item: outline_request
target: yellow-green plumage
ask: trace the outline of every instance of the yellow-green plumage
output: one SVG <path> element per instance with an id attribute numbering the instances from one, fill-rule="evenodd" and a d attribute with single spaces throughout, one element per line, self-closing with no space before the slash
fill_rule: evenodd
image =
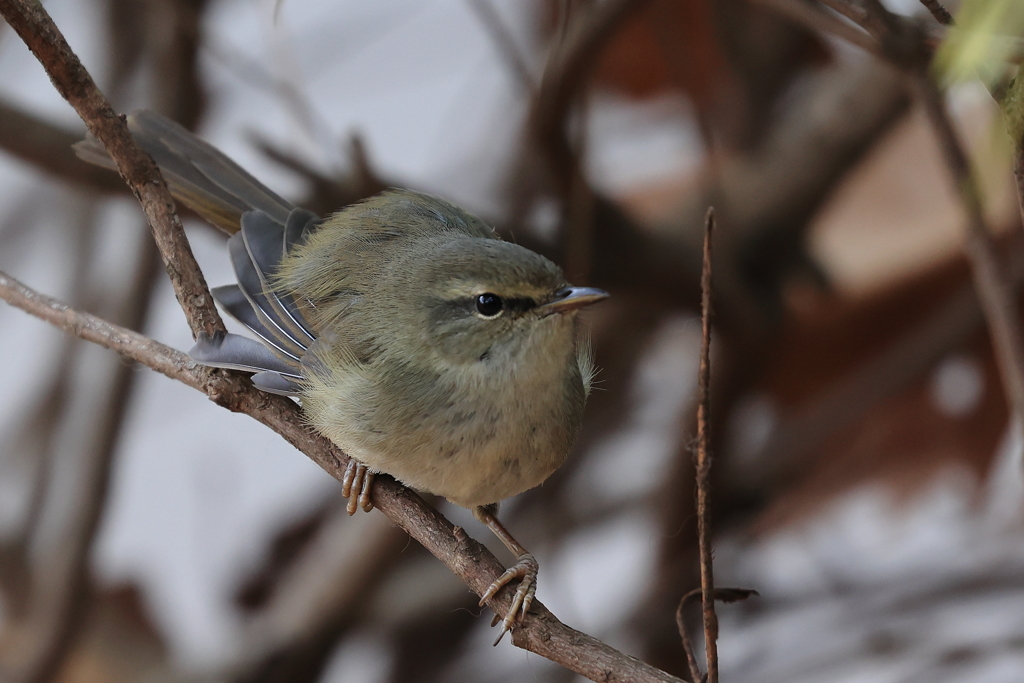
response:
<path id="1" fill-rule="evenodd" d="M 230 234 L 228 251 L 238 282 L 210 290 L 220 305 L 260 340 L 231 333 L 198 339 L 189 356 L 206 365 L 252 372 L 252 382 L 262 390 L 300 398 L 308 422 L 353 457 L 341 481 L 349 512 L 371 509 L 372 478 L 365 468 L 390 474 L 414 488 L 437 494 L 470 508 L 519 559 L 482 594 L 482 605 L 513 579 L 519 580 L 511 606 L 503 615 L 502 635 L 527 613 L 536 590 L 537 562 L 504 528 L 487 506 L 540 484 L 563 462 L 578 432 L 594 372 L 588 340 L 577 327 L 577 309 L 608 297 L 602 290 L 568 287 L 558 267 L 523 247 L 501 241 L 485 223 L 441 199 L 409 191 L 392 191 L 350 207 L 324 220 L 280 198 L 220 152 L 170 120 L 151 112 L 136 112 L 127 121 L 137 141 L 159 164 L 175 197 Z M 75 147 L 79 156 L 102 165 L 110 163 L 100 142 L 90 138 Z"/>
<path id="2" fill-rule="evenodd" d="M 508 301 L 522 300 L 542 304 L 566 283 L 559 269 L 546 259 L 519 246 L 498 240 L 490 228 L 446 201 L 418 193 L 393 191 L 348 208 L 329 218 L 283 260 L 273 286 L 294 296 L 319 339 L 304 358 L 303 407 L 311 425 L 371 469 L 391 474 L 412 487 L 440 495 L 468 507 L 496 502 L 539 484 L 562 463 L 577 434 L 592 373 L 585 338 L 579 334 L 574 312 L 539 317 L 535 307 L 504 311 L 497 319 L 485 319 L 472 312 L 472 297 L 489 291 Z"/>

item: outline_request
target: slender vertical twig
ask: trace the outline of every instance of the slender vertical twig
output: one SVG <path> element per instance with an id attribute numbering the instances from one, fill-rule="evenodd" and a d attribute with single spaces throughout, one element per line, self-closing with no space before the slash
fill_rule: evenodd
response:
<path id="1" fill-rule="evenodd" d="M 718 623 L 714 605 L 714 582 L 713 575 L 710 522 L 710 478 L 711 456 L 708 450 L 710 439 L 710 358 L 711 324 L 712 236 L 715 219 L 713 207 L 706 213 L 701 283 L 702 293 L 702 336 L 698 380 L 697 437 L 696 472 L 698 531 L 702 608 L 708 683 L 718 683 L 718 664 L 717 647 Z"/>

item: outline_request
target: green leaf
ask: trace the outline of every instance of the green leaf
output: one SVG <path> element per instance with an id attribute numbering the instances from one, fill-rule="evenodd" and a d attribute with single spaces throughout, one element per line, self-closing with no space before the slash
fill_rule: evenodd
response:
<path id="1" fill-rule="evenodd" d="M 1021 37 L 1024 32 L 1024 3 L 1020 0 L 964 0 L 956 16 L 955 26 L 951 27 L 936 56 L 935 67 L 940 78 L 948 84 L 968 80 L 979 77 L 989 85 L 994 84 L 1006 72 L 1009 58 L 1020 50 L 1023 43 Z"/>

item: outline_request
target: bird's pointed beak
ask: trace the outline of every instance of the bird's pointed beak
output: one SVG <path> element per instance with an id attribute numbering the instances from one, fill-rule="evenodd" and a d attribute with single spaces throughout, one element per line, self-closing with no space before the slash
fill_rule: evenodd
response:
<path id="1" fill-rule="evenodd" d="M 543 317 L 556 313 L 562 313 L 593 304 L 608 298 L 610 294 L 600 289 L 588 287 L 565 287 L 555 293 L 555 299 L 537 308 Z"/>

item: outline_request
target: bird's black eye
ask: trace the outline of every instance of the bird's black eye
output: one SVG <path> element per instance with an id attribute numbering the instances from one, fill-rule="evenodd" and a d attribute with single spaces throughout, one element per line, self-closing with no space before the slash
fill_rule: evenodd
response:
<path id="1" fill-rule="evenodd" d="M 477 296 L 475 302 L 477 311 L 483 316 L 488 318 L 497 316 L 503 309 L 503 301 L 499 296 L 492 293 L 485 293 Z"/>

